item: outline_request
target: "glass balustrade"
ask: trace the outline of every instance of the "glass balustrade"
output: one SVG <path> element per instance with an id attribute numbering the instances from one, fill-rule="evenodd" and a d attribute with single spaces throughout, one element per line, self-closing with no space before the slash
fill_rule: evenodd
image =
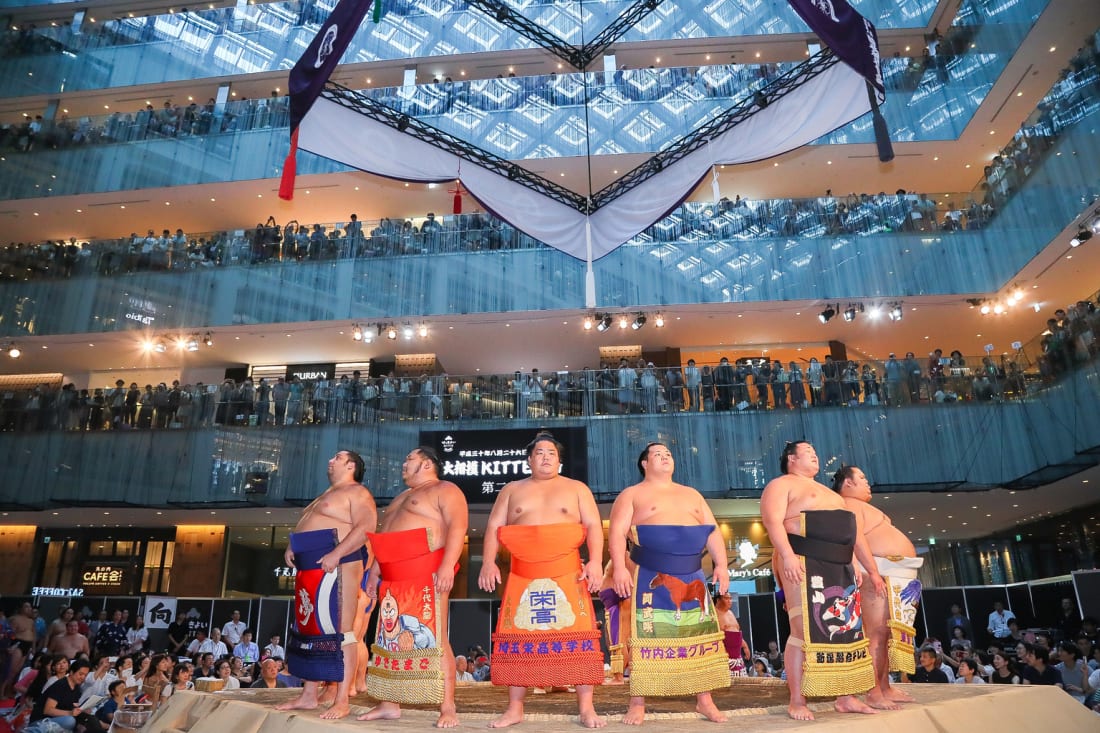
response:
<path id="1" fill-rule="evenodd" d="M 316 394 L 286 400 L 286 413 L 307 419 L 319 414 L 318 424 L 258 425 L 218 423 L 219 415 L 246 415 L 239 403 L 190 401 L 188 419 L 207 423 L 181 430 L 183 402 L 163 430 L 138 405 L 136 427 L 113 430 L 26 430 L 26 412 L 0 443 L 0 504 L 6 509 L 107 502 L 138 506 L 271 505 L 309 501 L 322 486 L 326 462 L 339 449 L 351 447 L 369 458 L 363 483 L 383 500 L 403 490 L 399 469 L 406 452 L 421 442 L 422 429 L 486 429 L 583 427 L 586 431 L 588 482 L 600 501 L 610 501 L 622 487 L 634 481 L 636 454 L 651 438 L 666 441 L 677 460 L 677 478 L 712 498 L 755 498 L 778 470 L 778 460 L 786 440 L 808 438 L 823 457 L 824 478 L 844 464 L 860 466 L 882 492 L 1006 488 L 1025 491 L 1092 466 L 1097 459 L 1088 452 L 1100 443 L 1100 373 L 1094 358 L 1057 379 L 1023 386 L 1020 396 L 1011 395 L 1006 381 L 999 396 L 894 408 L 882 404 L 690 413 L 670 411 L 643 413 L 647 398 L 642 390 L 624 404 L 621 389 L 579 391 L 579 407 L 572 391 L 556 395 L 559 409 L 606 405 L 612 414 L 551 416 L 544 387 L 542 404 L 504 388 L 483 390 L 478 380 L 424 402 L 424 395 L 374 395 L 375 408 L 364 402 L 316 402 Z M 467 471 L 460 458 L 446 456 L 443 478 Z M 92 405 L 91 415 L 106 418 L 112 408 Z M 340 419 L 342 409 L 359 420 L 332 423 L 328 414 Z M 255 491 L 254 478 L 262 474 L 264 493 Z M 944 380 L 964 379 L 948 373 Z"/>
<path id="2" fill-rule="evenodd" d="M 336 2 L 324 0 L 313 4 L 269 4 L 85 23 L 80 30 L 70 26 L 10 31 L 0 47 L 0 95 L 14 97 L 287 70 L 297 61 Z M 343 56 L 346 63 L 425 58 L 533 48 L 532 42 L 475 9 L 440 1 L 390 4 L 379 25 L 366 23 Z M 745 3 L 682 7 L 668 0 L 626 35 L 626 41 L 682 40 L 807 32 L 804 25 L 786 4 Z M 546 29 L 573 45 L 591 39 L 629 4 L 627 2 L 584 4 L 532 4 L 516 7 Z M 937 4 L 932 0 L 898 3 L 876 0 L 859 6 L 881 28 L 925 28 Z M 975 1 L 964 4 L 958 23 L 1029 23 L 1046 5 L 1047 0 L 1025 0 L 988 7 Z"/>

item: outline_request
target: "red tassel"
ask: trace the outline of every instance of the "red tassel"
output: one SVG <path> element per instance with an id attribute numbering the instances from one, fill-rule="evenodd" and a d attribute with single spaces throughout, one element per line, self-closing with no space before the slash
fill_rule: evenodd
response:
<path id="1" fill-rule="evenodd" d="M 293 199 L 296 175 L 296 155 L 298 144 L 298 128 L 292 132 L 291 139 L 290 148 L 284 163 L 278 195 L 281 199 L 289 201 Z"/>
<path id="2" fill-rule="evenodd" d="M 460 192 L 456 192 L 454 196 L 453 205 L 453 213 L 457 215 L 462 213 L 462 195 Z"/>

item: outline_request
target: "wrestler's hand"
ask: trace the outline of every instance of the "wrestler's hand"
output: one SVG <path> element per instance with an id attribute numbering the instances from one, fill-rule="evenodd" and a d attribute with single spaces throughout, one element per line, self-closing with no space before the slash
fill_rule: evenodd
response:
<path id="1" fill-rule="evenodd" d="M 379 580 L 379 574 L 372 569 L 367 575 L 366 584 L 364 591 L 369 599 L 377 600 L 377 596 Z"/>
<path id="2" fill-rule="evenodd" d="M 454 568 L 448 568 L 440 567 L 435 574 L 435 589 L 438 594 L 446 594 L 450 592 L 453 587 L 454 581 Z"/>
<path id="3" fill-rule="evenodd" d="M 483 562 L 483 563 L 478 579 L 478 585 L 480 589 L 486 592 L 494 592 L 497 584 L 501 582 L 501 574 L 499 568 L 495 562 Z"/>
<path id="4" fill-rule="evenodd" d="M 713 581 L 722 595 L 727 594 L 729 587 L 729 574 L 727 569 L 720 567 L 715 567 L 713 574 Z"/>
<path id="5" fill-rule="evenodd" d="M 612 584 L 615 591 L 621 598 L 628 598 L 632 595 L 634 578 L 632 573 L 625 567 L 614 568 L 612 576 Z"/>
<path id="6" fill-rule="evenodd" d="M 325 573 L 333 573 L 340 564 L 340 557 L 334 553 L 329 553 L 320 558 L 319 565 Z"/>
<path id="7" fill-rule="evenodd" d="M 589 562 L 584 564 L 579 578 L 583 583 L 584 581 L 590 593 L 597 593 L 602 585 L 603 577 L 603 568 L 601 563 L 589 560 Z"/>
<path id="8" fill-rule="evenodd" d="M 804 576 L 804 571 L 798 556 L 792 552 L 783 554 L 781 558 L 783 570 L 782 575 L 782 580 L 787 583 L 792 584 L 799 584 L 803 582 Z"/>
<path id="9" fill-rule="evenodd" d="M 880 597 L 886 597 L 888 592 L 887 585 L 881 575 L 876 573 L 871 576 L 871 581 L 876 594 Z"/>
<path id="10" fill-rule="evenodd" d="M 294 556 L 295 554 L 289 546 L 284 553 L 284 561 L 287 567 L 296 568 L 294 561 Z"/>
<path id="11" fill-rule="evenodd" d="M 853 563 L 852 565 L 854 576 L 854 580 L 856 588 L 862 587 L 864 574 L 859 563 Z"/>

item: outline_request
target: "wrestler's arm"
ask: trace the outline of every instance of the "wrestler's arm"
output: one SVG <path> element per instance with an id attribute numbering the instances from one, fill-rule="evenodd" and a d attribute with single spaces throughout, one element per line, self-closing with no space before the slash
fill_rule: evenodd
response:
<path id="1" fill-rule="evenodd" d="M 478 583 L 480 589 L 487 592 L 493 592 L 496 586 L 501 580 L 501 574 L 496 562 L 499 546 L 498 531 L 506 522 L 511 492 L 514 483 L 509 483 L 502 490 L 495 502 L 488 518 L 483 544 L 483 564 L 479 574 Z"/>
<path id="2" fill-rule="evenodd" d="M 603 548 L 604 538 L 601 518 L 598 507 L 590 490 L 585 484 L 577 482 L 578 501 L 581 521 L 586 531 L 586 540 L 589 560 L 582 570 L 581 580 L 586 581 L 590 592 L 595 593 L 599 591 L 602 584 L 603 574 Z"/>
<path id="3" fill-rule="evenodd" d="M 789 491 L 784 482 L 774 480 L 765 487 L 761 497 L 761 520 L 773 546 L 775 556 L 779 558 L 781 565 L 782 581 L 791 584 L 802 582 L 804 575 L 802 567 L 790 544 L 784 522 L 789 499 Z"/>
<path id="4" fill-rule="evenodd" d="M 463 549 L 468 528 L 468 506 L 462 491 L 452 482 L 441 482 L 438 494 L 438 508 L 444 524 L 445 541 L 443 558 L 436 572 L 436 592 L 442 594 L 449 593 L 453 587 L 455 570 Z"/>
<path id="5" fill-rule="evenodd" d="M 360 490 L 352 488 L 347 495 L 352 527 L 345 537 L 337 545 L 334 549 L 321 558 L 320 563 L 322 570 L 327 573 L 332 572 L 339 566 L 341 558 L 363 547 L 367 541 L 366 534 L 375 530 L 377 526 L 377 512 L 373 498 L 366 489 Z"/>
<path id="6" fill-rule="evenodd" d="M 886 586 L 884 581 L 877 569 L 877 564 L 870 550 L 869 544 L 864 533 L 865 529 L 865 518 L 861 507 L 859 511 L 854 511 L 857 527 L 855 553 L 856 557 L 871 581 L 876 594 L 883 598 L 886 594 Z"/>
<path id="7" fill-rule="evenodd" d="M 622 598 L 631 597 L 633 588 L 633 578 L 626 565 L 627 538 L 633 519 L 633 486 L 622 491 L 613 504 L 610 515 L 608 535 L 609 554 L 612 562 L 612 582 L 615 592 Z"/>
<path id="8" fill-rule="evenodd" d="M 696 492 L 705 524 L 713 524 L 715 528 L 709 536 L 706 545 L 714 564 L 713 575 L 713 580 L 722 594 L 728 593 L 729 584 L 728 560 L 726 551 L 725 542 L 712 511 L 700 493 Z"/>

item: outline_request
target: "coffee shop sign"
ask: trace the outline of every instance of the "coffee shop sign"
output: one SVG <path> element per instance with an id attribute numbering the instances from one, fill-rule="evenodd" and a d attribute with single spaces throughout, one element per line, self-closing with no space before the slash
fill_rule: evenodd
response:
<path id="1" fill-rule="evenodd" d="M 107 566 L 96 566 L 91 569 L 85 571 L 82 576 L 85 586 L 121 585 L 123 578 L 123 570 Z"/>

